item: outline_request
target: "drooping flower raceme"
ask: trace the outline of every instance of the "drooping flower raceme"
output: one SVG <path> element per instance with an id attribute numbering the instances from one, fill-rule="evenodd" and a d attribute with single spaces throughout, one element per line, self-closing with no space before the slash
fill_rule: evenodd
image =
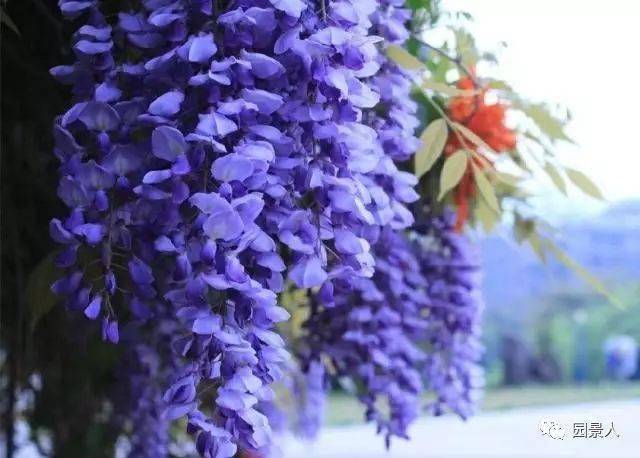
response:
<path id="1" fill-rule="evenodd" d="M 394 22 L 383 23 L 374 0 L 344 0 L 316 6 L 301 0 L 240 1 L 221 11 L 209 0 L 145 0 L 135 9 L 120 12 L 112 23 L 102 14 L 100 1 L 60 1 L 64 15 L 84 23 L 73 36 L 75 64 L 53 68 L 52 75 L 73 86 L 74 104 L 55 124 L 56 153 L 61 161 L 59 195 L 71 210 L 66 218 L 51 221 L 51 234 L 64 248 L 57 260 L 66 273 L 52 288 L 67 299 L 68 308 L 102 321 L 103 337 L 117 344 L 122 326 L 133 323 L 140 328 L 139 338 L 150 340 L 160 321 L 172 321 L 172 355 L 158 354 L 160 363 L 172 368 L 171 380 L 162 398 L 163 416 L 167 421 L 186 416 L 201 456 L 230 457 L 240 448 L 268 451 L 271 426 L 259 406 L 273 400 L 272 383 L 278 379 L 288 355 L 272 326 L 289 315 L 276 303 L 286 275 L 298 288 L 318 288 L 324 305 L 332 304 L 335 290 L 355 279 L 371 278 L 375 269 L 371 248 L 383 227 L 402 231 L 414 221 L 405 204 L 416 200 L 413 176 L 398 170 L 392 160 L 409 158 L 413 146 L 411 112 L 387 106 L 385 115 L 377 119 L 377 110 L 408 90 L 407 77 L 389 74 L 374 28 L 398 29 Z M 397 134 L 410 136 L 407 142 L 396 138 Z"/>
<path id="2" fill-rule="evenodd" d="M 482 302 L 479 291 L 480 272 L 477 252 L 467 239 L 453 228 L 455 216 L 450 212 L 437 217 L 425 207 L 416 205 L 417 224 L 406 235 L 386 228 L 374 245 L 375 273 L 372 279 L 359 279 L 336 290 L 334 302 L 329 307 L 314 303 L 306 327 L 310 359 L 329 361 L 334 376 L 351 380 L 361 401 L 366 407 L 366 420 L 374 422 L 389 446 L 392 436 L 408 438 L 408 428 L 419 413 L 422 392 L 429 391 L 433 400 L 425 408 L 436 416 L 448 409 L 465 418 L 473 412 L 483 384 L 482 372 L 479 365 L 482 349 L 479 336 Z M 323 386 L 309 384 L 307 391 L 313 390 L 315 398 L 325 394 Z M 306 417 L 316 421 L 307 425 L 306 432 L 316 431 L 320 417 Z"/>
<path id="3" fill-rule="evenodd" d="M 322 354 L 334 363 L 338 376 L 351 378 L 360 389 L 358 395 L 367 408 L 367 418 L 376 423 L 388 443 L 392 435 L 407 437 L 406 428 L 419 413 L 419 395 L 422 390 L 421 375 L 415 368 L 425 357 L 411 338 L 426 326 L 419 313 L 425 299 L 426 284 L 420 274 L 418 265 L 410 251 L 411 246 L 398 231 L 407 226 L 392 223 L 382 231 L 371 232 L 367 241 L 372 244 L 376 267 L 373 278 L 350 279 L 346 281 L 336 281 L 332 296 L 320 293 L 311 308 L 311 316 L 307 324 L 309 353 L 302 358 L 319 359 Z M 416 105 L 410 98 L 411 76 L 379 54 L 376 62 L 379 69 L 368 83 L 381 96 L 376 110 L 365 114 L 367 123 L 375 129 L 385 155 L 384 161 L 391 171 L 395 168 L 391 160 L 404 161 L 411 157 L 417 146 L 417 139 L 413 136 L 418 123 L 415 115 Z M 373 29 L 391 43 L 401 44 L 409 37 L 405 24 L 411 15 L 399 1 L 381 1 L 371 17 Z M 379 200 L 387 199 L 386 190 L 395 189 L 403 195 L 399 200 L 412 201 L 418 197 L 406 184 L 413 184 L 413 178 L 406 173 L 370 173 L 367 178 Z M 317 425 L 309 425 L 306 429 L 310 432 L 317 430 Z M 396 206 L 396 210 L 404 215 L 404 207 Z M 413 218 L 407 214 L 406 221 Z M 322 392 L 314 395 L 320 398 Z"/>
<path id="4" fill-rule="evenodd" d="M 402 234 L 387 228 L 383 232 L 375 246 L 376 270 L 372 279 L 358 279 L 350 284 L 340 284 L 340 288 L 335 290 L 335 301 L 330 307 L 319 305 L 312 309 L 310 318 L 306 324 L 311 355 L 317 358 L 323 357 L 331 361 L 337 376 L 351 379 L 358 388 L 359 399 L 365 404 L 367 420 L 375 422 L 388 444 L 392 435 L 407 438 L 407 426 L 418 416 L 420 405 L 420 395 L 423 390 L 421 368 L 426 356 L 416 344 L 424 335 L 427 325 L 419 313 L 426 305 L 426 284 L 421 274 L 419 265 L 411 251 L 412 247 Z"/>
<path id="5" fill-rule="evenodd" d="M 437 416 L 448 408 L 465 419 L 473 413 L 484 385 L 484 379 L 480 364 L 483 349 L 480 339 L 480 332 L 483 304 L 480 289 L 481 272 L 478 248 L 455 229 L 455 215 L 450 210 L 439 216 L 428 212 L 416 206 L 417 223 L 409 235 L 414 244 L 413 252 L 417 253 L 422 275 L 428 285 L 428 325 L 424 337 L 428 348 L 424 374 L 428 387 L 435 395 L 435 400 L 428 408 Z"/>
<path id="6" fill-rule="evenodd" d="M 162 372 L 166 367 L 162 364 L 161 355 L 155 347 L 132 339 L 131 344 L 127 346 L 126 352 L 121 361 L 118 373 L 119 382 L 116 387 L 118 391 L 114 396 L 115 404 L 120 422 L 125 431 L 130 431 L 130 456 L 144 456 L 163 457 L 168 455 L 170 439 L 169 423 L 163 416 L 163 409 L 162 396 L 167 374 Z M 122 343 L 127 343 L 125 338 Z"/>

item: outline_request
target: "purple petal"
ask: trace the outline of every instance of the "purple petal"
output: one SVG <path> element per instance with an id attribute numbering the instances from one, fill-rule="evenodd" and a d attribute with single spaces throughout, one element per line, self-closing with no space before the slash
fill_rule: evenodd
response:
<path id="1" fill-rule="evenodd" d="M 199 115 L 199 122 L 196 128 L 196 134 L 218 137 L 223 137 L 237 130 L 237 126 L 234 122 L 222 115 L 217 113 L 209 113 L 211 114 Z"/>
<path id="2" fill-rule="evenodd" d="M 188 57 L 191 62 L 203 63 L 207 61 L 216 53 L 217 49 L 212 34 L 206 34 L 208 35 L 199 36 L 194 38 L 191 44 Z"/>
<path id="3" fill-rule="evenodd" d="M 139 168 L 142 162 L 136 148 L 130 145 L 115 145 L 110 152 L 103 160 L 103 166 L 111 172 L 119 176 L 123 176 L 130 172 Z"/>
<path id="4" fill-rule="evenodd" d="M 177 251 L 175 246 L 169 237 L 162 235 L 156 239 L 154 243 L 154 247 L 156 251 L 168 253 Z"/>
<path id="5" fill-rule="evenodd" d="M 221 207 L 211 213 L 211 216 L 207 219 L 203 225 L 204 232 L 212 239 L 221 239 L 227 241 L 233 240 L 241 235 L 244 229 L 242 221 L 239 215 L 229 206 L 227 207 Z"/>
<path id="6" fill-rule="evenodd" d="M 212 173 L 215 178 L 221 181 L 227 182 L 235 180 L 242 181 L 252 175 L 254 170 L 252 162 L 245 157 L 238 154 L 232 153 L 215 160 L 212 166 Z"/>
<path id="7" fill-rule="evenodd" d="M 101 102 L 112 102 L 116 101 L 120 99 L 122 93 L 120 89 L 109 83 L 105 82 L 97 86 L 95 93 L 95 97 L 96 101 Z"/>
<path id="8" fill-rule="evenodd" d="M 128 264 L 130 276 L 133 281 L 138 284 L 151 284 L 154 280 L 151 269 L 148 265 L 138 258 L 134 257 Z"/>
<path id="9" fill-rule="evenodd" d="M 79 13 L 94 6 L 94 1 L 67 1 L 65 2 L 60 2 L 60 8 L 63 14 L 73 17 Z"/>
<path id="10" fill-rule="evenodd" d="M 282 54 L 292 48 L 299 39 L 300 29 L 298 28 L 292 28 L 282 33 L 276 41 L 274 45 L 274 54 Z"/>
<path id="11" fill-rule="evenodd" d="M 236 411 L 244 410 L 251 407 L 257 403 L 257 398 L 250 394 L 228 389 L 222 388 L 218 390 L 218 395 L 216 400 L 216 404 L 221 407 Z"/>
<path id="12" fill-rule="evenodd" d="M 256 105 L 261 113 L 269 115 L 273 113 L 281 107 L 283 103 L 283 100 L 281 96 L 261 89 L 242 89 L 241 94 L 243 99 Z"/>
<path id="13" fill-rule="evenodd" d="M 180 111 L 180 107 L 184 99 L 184 95 L 181 91 L 173 90 L 175 91 L 170 91 L 156 98 L 149 106 L 148 111 L 154 115 L 166 117 L 171 117 Z"/>
<path id="14" fill-rule="evenodd" d="M 69 244 L 75 240 L 72 234 L 64 228 L 60 220 L 55 218 L 50 221 L 49 226 L 49 230 L 51 238 L 55 241 L 59 243 L 65 244 Z"/>
<path id="15" fill-rule="evenodd" d="M 81 184 L 89 188 L 100 189 L 109 189 L 114 185 L 115 181 L 113 174 L 103 167 L 97 164 L 94 160 L 90 160 L 90 161 L 79 166 L 76 177 Z"/>
<path id="16" fill-rule="evenodd" d="M 262 141 L 255 141 L 246 143 L 235 148 L 236 153 L 255 159 L 267 162 L 270 162 L 274 159 L 275 153 L 273 146 L 270 143 Z"/>
<path id="17" fill-rule="evenodd" d="M 107 324 L 106 329 L 106 336 L 109 341 L 114 344 L 117 344 L 119 341 L 119 333 L 118 322 L 116 321 L 112 321 Z"/>
<path id="18" fill-rule="evenodd" d="M 192 326 L 192 331 L 197 334 L 206 335 L 210 335 L 212 334 L 221 328 L 222 321 L 220 316 L 214 315 L 210 315 L 205 317 L 199 318 L 195 320 Z"/>
<path id="19" fill-rule="evenodd" d="M 269 0 L 272 5 L 277 9 L 286 13 L 286 14 L 295 18 L 299 18 L 302 12 L 307 9 L 307 5 L 301 0 Z"/>
<path id="20" fill-rule="evenodd" d="M 182 133 L 177 129 L 167 126 L 160 126 L 155 129 L 152 134 L 152 151 L 155 156 L 171 162 L 175 161 L 177 157 L 185 153 L 187 149 L 187 144 Z"/>
<path id="21" fill-rule="evenodd" d="M 101 241 L 105 234 L 104 227 L 100 224 L 82 224 L 74 228 L 73 232 L 77 235 L 84 236 L 88 244 L 92 245 L 96 245 Z"/>
<path id="22" fill-rule="evenodd" d="M 212 239 L 221 239 L 227 241 L 235 239 L 242 234 L 244 227 L 242 220 L 239 215 L 233 208 L 229 202 L 214 193 L 208 194 L 198 193 L 191 197 L 190 202 L 199 208 L 202 212 L 210 215 L 203 225 L 204 232 Z"/>
<path id="23" fill-rule="evenodd" d="M 97 318 L 100 312 L 102 303 L 102 296 L 96 295 L 94 298 L 84 310 L 84 313 L 86 317 L 93 320 Z"/>
<path id="24" fill-rule="evenodd" d="M 169 13 L 153 13 L 149 18 L 149 23 L 155 26 L 160 28 L 165 27 L 171 24 L 177 20 L 183 18 L 183 15 L 179 14 Z"/>
<path id="25" fill-rule="evenodd" d="M 279 130 L 275 127 L 268 125 L 254 125 L 249 127 L 249 130 L 256 135 L 277 144 L 285 143 L 287 137 Z"/>
<path id="26" fill-rule="evenodd" d="M 337 229 L 335 232 L 335 245 L 337 250 L 342 253 L 349 254 L 358 254 L 364 251 L 363 247 L 359 238 L 357 237 L 350 231 L 341 229 Z"/>
<path id="27" fill-rule="evenodd" d="M 94 42 L 86 40 L 81 40 L 74 45 L 74 49 L 78 51 L 83 54 L 90 55 L 102 54 L 111 50 L 114 44 L 110 41 L 106 42 Z"/>
<path id="28" fill-rule="evenodd" d="M 143 178 L 143 184 L 154 184 L 159 183 L 165 181 L 170 178 L 171 178 L 172 174 L 171 170 L 155 170 L 146 173 Z"/>
<path id="29" fill-rule="evenodd" d="M 327 279 L 327 274 L 322 267 L 320 260 L 316 257 L 311 257 L 297 263 L 290 273 L 290 278 L 295 282 L 298 287 L 307 288 L 319 286 Z"/>
<path id="30" fill-rule="evenodd" d="M 262 211 L 264 207 L 264 202 L 260 195 L 255 193 L 252 193 L 236 199 L 235 198 L 232 204 L 233 206 L 239 214 L 244 224 L 245 225 L 249 225 L 255 221 L 255 220 Z"/>
<path id="31" fill-rule="evenodd" d="M 188 404 L 171 405 L 167 410 L 164 415 L 167 419 L 172 421 L 182 417 L 194 410 L 196 407 L 196 403 L 186 403 Z"/>
<path id="32" fill-rule="evenodd" d="M 259 78 L 268 79 L 285 73 L 285 69 L 280 62 L 273 58 L 263 54 L 247 52 L 243 50 L 241 53 L 241 58 L 247 61 L 251 64 L 251 70 L 253 74 Z"/>
<path id="33" fill-rule="evenodd" d="M 98 102 L 89 102 L 84 106 L 77 119 L 81 121 L 88 129 L 105 132 L 117 129 L 120 122 L 120 117 L 115 109 L 106 103 Z"/>

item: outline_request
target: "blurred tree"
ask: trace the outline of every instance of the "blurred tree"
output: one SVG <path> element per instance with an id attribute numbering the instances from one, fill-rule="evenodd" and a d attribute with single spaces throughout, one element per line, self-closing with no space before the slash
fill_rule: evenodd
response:
<path id="1" fill-rule="evenodd" d="M 48 235 L 48 223 L 52 216 L 62 212 L 56 193 L 57 173 L 50 132 L 53 118 L 68 105 L 69 94 L 47 73 L 50 67 L 71 60 L 68 44 L 70 29 L 59 18 L 56 0 L 4 0 L 2 4 L 1 53 L 1 109 L 2 115 L 1 150 L 1 314 L 0 353 L 5 357 L 0 372 L 0 382 L 5 393 L 1 396 L 2 428 L 8 458 L 14 455 L 15 449 L 14 437 L 16 420 L 27 414 L 33 435 L 39 430 L 49 431 L 57 457 L 113 456 L 114 433 L 100 417 L 108 387 L 113 349 L 94 343 L 89 336 L 78 336 L 78 326 L 68 320 L 62 308 L 53 307 L 55 301 L 49 292 L 50 279 L 54 276 L 48 256 L 53 247 Z M 35 396 L 29 412 L 18 412 L 26 393 L 33 390 Z M 39 384 L 29 383 L 30 375 L 38 373 Z M 74 341 L 64 337 L 76 334 Z M 80 358 L 78 348 L 84 349 Z"/>

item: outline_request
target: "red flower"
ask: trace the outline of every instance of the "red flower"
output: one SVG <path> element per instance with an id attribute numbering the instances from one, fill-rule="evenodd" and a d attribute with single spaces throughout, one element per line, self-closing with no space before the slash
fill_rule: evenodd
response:
<path id="1" fill-rule="evenodd" d="M 506 105 L 498 102 L 491 104 L 485 104 L 486 89 L 482 89 L 474 94 L 455 97 L 451 100 L 447 108 L 448 114 L 451 120 L 465 126 L 486 143 L 495 152 L 500 153 L 515 149 L 516 144 L 516 137 L 514 131 L 505 126 Z M 454 192 L 454 201 L 457 207 L 456 229 L 461 230 L 469 215 L 469 201 L 476 196 L 475 186 L 471 164 L 470 163 L 463 177 Z M 449 156 L 464 147 L 467 149 L 471 148 L 479 154 L 483 159 L 475 157 L 471 159 L 478 169 L 482 169 L 491 165 L 491 161 L 485 157 L 476 145 L 465 139 L 464 146 L 460 141 L 460 135 L 450 132 L 445 148 L 445 155 Z M 475 90 L 473 81 L 469 76 L 458 81 L 457 88 L 465 90 Z"/>

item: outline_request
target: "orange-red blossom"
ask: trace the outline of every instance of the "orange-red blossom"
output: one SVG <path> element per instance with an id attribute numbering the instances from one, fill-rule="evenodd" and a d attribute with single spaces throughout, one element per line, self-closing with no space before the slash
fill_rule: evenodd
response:
<path id="1" fill-rule="evenodd" d="M 499 102 L 491 104 L 485 104 L 486 89 L 483 88 L 469 95 L 459 96 L 452 98 L 447 108 L 449 118 L 453 121 L 463 125 L 474 133 L 488 145 L 495 152 L 500 153 L 515 149 L 516 144 L 516 137 L 514 131 L 505 126 L 506 105 Z M 469 215 L 469 201 L 475 197 L 476 189 L 473 177 L 472 165 L 470 162 L 460 182 L 454 191 L 454 201 L 457 207 L 456 229 L 461 230 Z M 444 151 L 446 156 L 450 156 L 461 148 L 472 149 L 481 157 L 475 156 L 471 159 L 476 168 L 481 169 L 491 166 L 491 161 L 483 155 L 476 145 L 469 141 L 461 134 L 450 132 Z M 456 86 L 460 89 L 472 91 L 476 89 L 473 81 L 469 76 L 460 80 Z M 464 145 L 460 141 L 461 136 L 464 140 Z"/>

